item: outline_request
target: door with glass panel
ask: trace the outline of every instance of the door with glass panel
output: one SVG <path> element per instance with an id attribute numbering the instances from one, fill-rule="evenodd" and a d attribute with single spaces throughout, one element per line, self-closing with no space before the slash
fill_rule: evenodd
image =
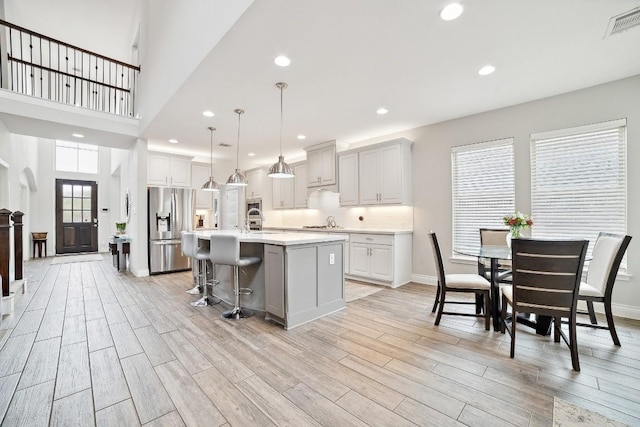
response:
<path id="1" fill-rule="evenodd" d="M 60 179 L 56 179 L 56 254 L 63 254 L 85 252 L 97 252 L 98 246 L 97 185 L 95 181 L 87 181 Z"/>

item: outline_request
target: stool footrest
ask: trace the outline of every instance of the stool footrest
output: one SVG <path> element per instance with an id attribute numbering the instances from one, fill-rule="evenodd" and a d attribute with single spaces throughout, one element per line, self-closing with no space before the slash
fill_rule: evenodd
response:
<path id="1" fill-rule="evenodd" d="M 238 291 L 239 294 L 242 295 L 250 295 L 253 293 L 253 289 L 249 288 L 239 288 Z"/>

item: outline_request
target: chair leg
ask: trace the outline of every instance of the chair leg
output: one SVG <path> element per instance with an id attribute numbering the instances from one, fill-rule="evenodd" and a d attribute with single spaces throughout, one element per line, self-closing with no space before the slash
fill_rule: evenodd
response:
<path id="1" fill-rule="evenodd" d="M 611 306 L 611 300 L 605 300 L 604 303 L 606 318 L 609 330 L 614 343 L 616 346 L 620 346 L 621 344 L 616 331 L 613 318 Z"/>
<path id="2" fill-rule="evenodd" d="M 491 314 L 489 308 L 489 300 L 490 300 L 488 291 L 485 291 L 483 295 L 484 304 L 485 324 L 485 328 L 487 331 L 490 330 L 491 318 Z"/>
<path id="3" fill-rule="evenodd" d="M 505 325 L 507 313 L 507 301 L 506 297 L 502 296 L 501 319 L 501 325 L 500 330 L 503 335 L 505 332 L 506 325 Z"/>
<path id="4" fill-rule="evenodd" d="M 475 295 L 476 303 L 475 305 L 476 309 L 476 313 L 477 315 L 481 314 L 485 304 L 484 303 L 484 293 L 478 293 L 476 294 Z"/>
<path id="5" fill-rule="evenodd" d="M 443 311 L 445 299 L 446 294 L 445 293 L 444 289 L 440 289 L 440 298 L 438 312 L 435 322 L 435 325 L 438 326 L 440 322 Z"/>
<path id="6" fill-rule="evenodd" d="M 203 275 L 202 268 L 202 261 L 193 258 L 196 264 L 196 274 L 194 278 L 194 287 L 186 291 L 187 294 L 196 295 L 201 293 L 202 291 L 201 280 L 202 273 Z"/>
<path id="7" fill-rule="evenodd" d="M 239 266 L 233 266 L 234 278 L 234 308 L 226 311 L 222 313 L 222 317 L 227 319 L 236 320 L 243 318 L 251 317 L 253 315 L 253 311 L 246 309 L 242 309 L 240 306 L 240 296 L 239 279 L 238 275 L 239 271 Z"/>
<path id="8" fill-rule="evenodd" d="M 517 314 L 517 313 L 514 307 L 512 305 L 512 312 L 511 333 L 511 340 L 510 357 L 514 359 L 515 352 L 516 330 L 517 320 L 516 322 Z"/>
<path id="9" fill-rule="evenodd" d="M 574 315 L 569 318 L 569 339 L 570 347 L 572 362 L 573 369 L 576 371 L 580 371 L 579 359 L 577 341 L 576 325 L 575 312 Z"/>
<path id="10" fill-rule="evenodd" d="M 441 291 L 440 290 L 440 284 L 438 281 L 436 292 L 436 294 L 433 307 L 432 309 L 432 313 L 435 313 L 436 310 L 438 305 Z"/>
<path id="11" fill-rule="evenodd" d="M 594 302 L 589 300 L 587 301 L 586 301 L 588 312 L 591 324 L 596 325 L 597 325 L 597 320 L 594 309 L 593 303 Z"/>
<path id="12" fill-rule="evenodd" d="M 554 328 L 554 342 L 560 342 L 561 336 L 561 318 L 556 316 L 553 320 Z"/>

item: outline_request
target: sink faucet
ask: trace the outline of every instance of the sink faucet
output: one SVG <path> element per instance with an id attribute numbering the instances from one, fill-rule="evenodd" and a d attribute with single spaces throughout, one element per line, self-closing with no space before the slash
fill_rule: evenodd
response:
<path id="1" fill-rule="evenodd" d="M 337 226 L 336 221 L 334 216 L 328 216 L 326 222 L 327 227 L 330 228 L 336 228 Z"/>
<path id="2" fill-rule="evenodd" d="M 252 208 L 247 211 L 245 222 L 244 231 L 245 233 L 249 233 L 250 229 L 250 224 L 249 218 L 250 214 L 254 212 L 258 213 L 262 221 L 266 220 L 260 209 L 256 208 Z"/>

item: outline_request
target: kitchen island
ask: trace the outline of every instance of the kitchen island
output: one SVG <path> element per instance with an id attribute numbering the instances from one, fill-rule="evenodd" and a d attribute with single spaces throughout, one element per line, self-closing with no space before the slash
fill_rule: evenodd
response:
<path id="1" fill-rule="evenodd" d="M 344 242 L 348 240 L 348 235 L 334 234 L 253 232 L 247 233 L 232 231 L 203 230 L 195 233 L 204 244 L 212 234 L 239 234 L 241 256 L 259 256 L 263 262 L 242 269 L 240 275 L 240 287 L 252 288 L 252 294 L 241 296 L 241 306 L 265 312 L 265 318 L 281 324 L 287 330 L 345 308 L 344 291 Z M 214 295 L 228 302 L 233 299 L 232 282 L 233 275 L 231 266 L 216 265 L 215 274 L 220 284 L 214 287 Z"/>

